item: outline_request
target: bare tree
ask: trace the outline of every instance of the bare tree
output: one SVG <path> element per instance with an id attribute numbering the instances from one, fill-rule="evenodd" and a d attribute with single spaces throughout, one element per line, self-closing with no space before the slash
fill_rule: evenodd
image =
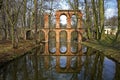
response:
<path id="1" fill-rule="evenodd" d="M 88 39 L 92 38 L 91 29 L 91 23 L 90 25 L 91 22 L 90 17 L 90 13 L 88 4 L 87 0 L 85 0 L 85 7 L 86 19 L 85 23 L 87 30 L 87 34 L 86 32 L 87 36 Z"/>
<path id="2" fill-rule="evenodd" d="M 13 48 L 17 48 L 18 46 L 18 40 L 17 29 L 15 29 L 15 27 L 17 23 L 18 17 L 22 3 L 24 2 L 22 1 L 20 5 L 17 5 L 16 1 L 12 1 L 6 0 L 5 2 L 6 4 L 6 8 L 5 6 L 7 16 L 11 26 L 12 36 L 12 42 Z M 16 3 L 17 6 L 15 6 Z M 14 3 L 14 8 L 13 6 Z M 9 3 L 9 4 L 8 5 L 8 3 Z M 11 3 L 11 4 L 10 5 L 10 3 Z"/>
<path id="3" fill-rule="evenodd" d="M 102 36 L 104 29 L 104 0 L 100 0 L 98 1 L 99 3 L 99 19 L 100 23 L 99 27 L 100 25 L 99 30 L 99 38 L 98 39 L 100 40 Z"/>
<path id="4" fill-rule="evenodd" d="M 96 39 L 100 38 L 99 37 L 99 33 L 98 20 L 98 14 L 96 9 L 95 0 L 91 0 L 93 13 L 94 22 L 93 20 L 94 24 L 94 25 L 96 33 L 95 36 L 96 34 Z"/>
<path id="5" fill-rule="evenodd" d="M 34 0 L 34 6 L 35 12 L 34 10 L 34 15 L 35 27 L 35 42 L 37 45 L 37 14 L 38 10 L 37 7 L 38 3 L 37 5 L 37 0 Z"/>

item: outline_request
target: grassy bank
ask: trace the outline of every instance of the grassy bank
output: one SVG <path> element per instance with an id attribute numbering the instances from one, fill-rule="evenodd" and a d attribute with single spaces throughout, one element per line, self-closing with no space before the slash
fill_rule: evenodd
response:
<path id="1" fill-rule="evenodd" d="M 82 42 L 82 44 L 87 46 L 90 47 L 91 47 L 102 52 L 103 54 L 104 52 L 104 55 L 109 57 L 110 58 L 111 58 L 120 63 L 120 48 L 119 50 L 120 46 L 116 43 L 112 44 L 102 41 L 98 41 L 100 42 L 93 40 L 95 41 L 88 41 Z"/>
<path id="2" fill-rule="evenodd" d="M 11 41 L 1 42 L 0 45 L 0 64 L 2 64 L 9 61 L 14 59 L 23 55 L 27 52 L 31 50 L 37 46 L 32 42 L 34 41 L 25 40 L 27 41 L 20 41 L 19 44 L 18 49 L 13 49 L 12 46 Z"/>

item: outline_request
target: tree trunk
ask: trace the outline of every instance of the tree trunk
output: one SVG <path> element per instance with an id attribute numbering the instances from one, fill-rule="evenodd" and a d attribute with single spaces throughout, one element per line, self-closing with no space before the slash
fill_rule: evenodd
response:
<path id="1" fill-rule="evenodd" d="M 24 33 L 26 25 L 26 12 L 27 4 L 27 0 L 23 0 L 24 2 L 24 9 L 23 16 L 23 20 L 22 33 L 23 33 L 22 36 L 25 41 L 25 35 L 24 34 L 26 33 Z"/>
<path id="2" fill-rule="evenodd" d="M 37 45 L 37 0 L 34 0 L 34 6 L 35 12 L 34 10 L 35 16 L 34 14 L 35 26 L 35 42 Z"/>
<path id="3" fill-rule="evenodd" d="M 117 0 L 118 12 L 118 29 L 116 34 L 115 41 L 117 40 L 120 32 L 120 0 Z"/>
<path id="4" fill-rule="evenodd" d="M 99 36 L 98 40 L 100 40 L 102 36 L 104 29 L 104 0 L 99 0 L 99 11 L 100 21 L 99 19 L 100 23 L 100 29 L 99 27 L 100 31 L 99 29 L 100 33 L 99 31 Z"/>
<path id="5" fill-rule="evenodd" d="M 97 40 L 98 38 L 99 40 L 99 32 L 98 21 L 98 17 L 95 4 L 95 0 L 91 0 L 92 4 L 93 14 L 94 21 L 94 25 L 96 33 L 95 35 Z"/>
<path id="6" fill-rule="evenodd" d="M 6 40 L 7 38 L 7 31 L 4 27 L 3 32 L 4 30 L 4 36 L 3 34 L 2 40 Z"/>
<path id="7" fill-rule="evenodd" d="M 1 9 L 3 1 L 4 0 L 0 0 L 0 9 Z"/>
<path id="8" fill-rule="evenodd" d="M 86 35 L 87 33 L 87 37 L 88 39 L 92 38 L 90 28 L 91 27 L 90 24 L 90 16 L 88 6 L 87 0 L 85 0 L 85 6 L 86 18 L 85 24 L 87 28 L 87 32 Z"/>

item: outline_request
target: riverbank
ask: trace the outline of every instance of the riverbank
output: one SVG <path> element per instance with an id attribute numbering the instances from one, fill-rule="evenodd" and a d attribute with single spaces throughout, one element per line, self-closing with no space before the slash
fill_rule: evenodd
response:
<path id="1" fill-rule="evenodd" d="M 120 62 L 120 48 L 119 50 L 120 47 L 117 48 L 112 46 L 108 46 L 107 44 L 102 45 L 104 44 L 101 44 L 101 42 L 95 41 L 84 41 L 86 42 L 81 42 L 82 44 L 95 49 L 101 52 L 106 56 L 107 56 L 112 59 L 118 62 L 119 64 Z"/>
<path id="2" fill-rule="evenodd" d="M 19 41 L 19 44 L 17 49 L 13 49 L 12 46 L 11 41 L 0 41 L 0 66 L 5 63 L 14 59 L 23 55 L 29 51 L 30 51 L 34 48 L 37 47 L 34 43 L 33 41 L 29 40 L 25 40 L 23 41 Z"/>
<path id="3" fill-rule="evenodd" d="M 30 51 L 34 48 L 38 46 L 36 45 L 35 45 L 34 41 L 28 40 L 24 40 L 26 41 L 20 41 L 19 44 L 18 49 L 13 49 L 12 46 L 11 41 L 0 41 L 0 66 L 4 63 L 12 60 L 25 54 L 29 51 Z M 116 48 L 114 48 L 111 46 L 104 45 L 99 42 L 95 41 L 84 41 L 86 42 L 82 42 L 82 44 L 87 46 L 90 47 L 91 47 L 102 52 L 103 53 L 107 56 L 111 58 L 120 63 L 120 48 L 119 50 L 120 47 Z"/>

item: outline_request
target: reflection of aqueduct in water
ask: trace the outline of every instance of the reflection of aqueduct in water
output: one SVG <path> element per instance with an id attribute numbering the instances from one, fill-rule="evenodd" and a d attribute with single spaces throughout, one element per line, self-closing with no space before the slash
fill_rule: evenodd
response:
<path id="1" fill-rule="evenodd" d="M 59 53 L 60 45 L 61 40 L 60 42 L 60 40 L 61 36 L 59 36 L 63 33 L 66 33 L 66 42 L 71 42 L 72 36 L 72 34 L 76 33 L 77 34 L 77 38 L 75 39 L 78 43 L 79 42 L 82 40 L 82 30 L 81 23 L 82 15 L 81 11 L 67 10 L 60 10 L 56 11 L 55 18 L 56 16 L 56 24 L 55 28 L 49 28 L 49 15 L 47 14 L 44 15 L 44 28 L 42 28 L 38 29 L 38 33 L 40 34 L 41 32 L 42 36 L 42 38 L 44 34 L 44 39 L 39 39 L 40 41 L 42 40 L 46 42 L 48 42 L 45 44 L 45 48 L 49 48 L 48 47 L 48 43 L 49 44 L 50 38 L 54 38 L 52 39 L 56 41 L 54 42 L 57 42 L 56 47 L 55 45 L 56 49 L 56 53 Z M 60 17 L 61 15 L 65 15 L 67 18 L 67 24 L 66 28 L 61 28 L 60 23 Z M 76 28 L 72 28 L 71 23 L 72 20 L 71 19 L 74 14 L 77 18 L 77 26 Z M 26 34 L 26 38 L 29 38 L 30 30 L 28 30 L 27 30 Z M 53 37 L 48 36 L 52 33 L 54 33 L 55 36 Z M 67 49 L 70 49 L 70 45 L 67 45 Z M 38 38 L 41 38 L 41 36 L 38 36 Z M 67 50 L 67 52 L 69 51 L 71 50 Z M 32 31 L 34 32 L 34 30 L 31 30 Z M 47 50 L 49 49 L 45 49 Z"/>
<path id="2" fill-rule="evenodd" d="M 44 59 L 44 64 L 46 65 L 44 65 L 46 69 L 50 68 L 50 66 L 55 66 L 57 72 L 66 73 L 73 73 L 74 72 L 79 73 L 81 69 L 82 65 L 81 58 L 81 56 L 56 56 L 55 61 L 56 61 L 54 65 L 48 64 L 52 61 L 50 61 L 49 56 L 45 56 Z M 62 61 L 63 61 L 63 62 L 62 63 Z"/>

